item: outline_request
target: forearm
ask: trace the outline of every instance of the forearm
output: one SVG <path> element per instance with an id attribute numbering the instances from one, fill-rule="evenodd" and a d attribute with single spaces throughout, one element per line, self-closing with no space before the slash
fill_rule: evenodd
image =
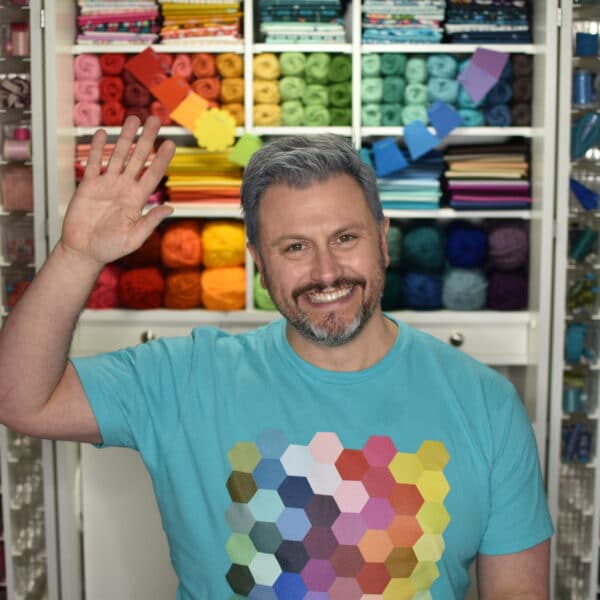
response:
<path id="1" fill-rule="evenodd" d="M 25 421 L 39 410 L 49 398 L 64 372 L 74 329 L 88 296 L 103 265 L 67 250 L 59 243 L 10 314 L 0 332 L 0 422 L 19 430 Z"/>

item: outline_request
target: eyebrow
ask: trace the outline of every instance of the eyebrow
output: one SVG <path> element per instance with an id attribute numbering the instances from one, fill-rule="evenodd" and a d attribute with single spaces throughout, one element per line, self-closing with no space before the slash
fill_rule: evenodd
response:
<path id="1" fill-rule="evenodd" d="M 355 221 L 346 224 L 343 226 L 337 229 L 332 233 L 332 238 L 350 230 L 359 231 L 363 231 L 367 228 L 366 224 L 360 221 Z M 287 241 L 302 240 L 308 239 L 306 235 L 291 233 L 289 234 L 285 234 L 273 240 L 270 246 L 275 247 L 282 243 Z"/>

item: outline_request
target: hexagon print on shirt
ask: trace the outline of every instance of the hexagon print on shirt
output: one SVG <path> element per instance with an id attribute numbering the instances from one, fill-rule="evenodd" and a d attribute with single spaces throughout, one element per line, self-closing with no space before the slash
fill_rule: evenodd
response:
<path id="1" fill-rule="evenodd" d="M 255 442 L 241 441 L 227 452 L 232 470 L 226 483 L 231 500 L 226 516 L 231 532 L 225 547 L 231 562 L 226 578 L 234 596 L 258 600 L 360 600 L 364 598 L 389 600 L 430 599 L 430 587 L 439 576 L 437 564 L 445 551 L 443 533 L 451 519 L 443 503 L 450 489 L 443 471 L 450 458 L 444 444 L 438 441 L 424 441 L 416 453 L 399 452 L 390 437 L 372 435 L 361 449 L 344 448 L 336 433 L 318 432 L 306 446 L 290 443 L 280 430 L 266 430 Z"/>

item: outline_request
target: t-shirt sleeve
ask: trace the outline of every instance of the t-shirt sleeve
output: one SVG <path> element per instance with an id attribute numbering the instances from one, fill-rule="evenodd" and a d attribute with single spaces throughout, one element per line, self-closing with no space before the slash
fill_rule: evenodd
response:
<path id="1" fill-rule="evenodd" d="M 507 554 L 521 551 L 531 547 L 551 537 L 554 531 L 548 507 L 539 461 L 537 446 L 531 423 L 523 405 L 510 383 L 507 387 L 502 386 L 503 391 L 508 390 L 508 397 L 504 394 L 503 407 L 492 414 L 492 424 L 494 451 L 490 485 L 491 490 L 489 519 L 479 550 L 483 554 Z M 509 411 L 505 409 L 508 400 Z"/>

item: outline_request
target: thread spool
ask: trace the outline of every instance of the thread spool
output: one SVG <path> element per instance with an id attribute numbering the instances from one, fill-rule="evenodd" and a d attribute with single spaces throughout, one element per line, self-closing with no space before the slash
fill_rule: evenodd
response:
<path id="1" fill-rule="evenodd" d="M 31 136 L 29 128 L 25 127 L 16 127 L 13 132 L 13 136 L 12 136 L 14 140 L 30 140 Z"/>
<path id="2" fill-rule="evenodd" d="M 575 39 L 575 55 L 580 57 L 589 56 L 594 57 L 598 55 L 598 34 L 593 34 L 581 32 L 577 32 Z"/>
<path id="3" fill-rule="evenodd" d="M 574 105 L 587 105 L 593 103 L 593 76 L 591 72 L 586 70 L 576 70 L 573 74 L 573 82 L 572 101 Z"/>
<path id="4" fill-rule="evenodd" d="M 12 161 L 27 161 L 31 159 L 31 145 L 29 140 L 22 140 L 10 139 L 4 141 L 3 152 L 5 160 Z"/>

